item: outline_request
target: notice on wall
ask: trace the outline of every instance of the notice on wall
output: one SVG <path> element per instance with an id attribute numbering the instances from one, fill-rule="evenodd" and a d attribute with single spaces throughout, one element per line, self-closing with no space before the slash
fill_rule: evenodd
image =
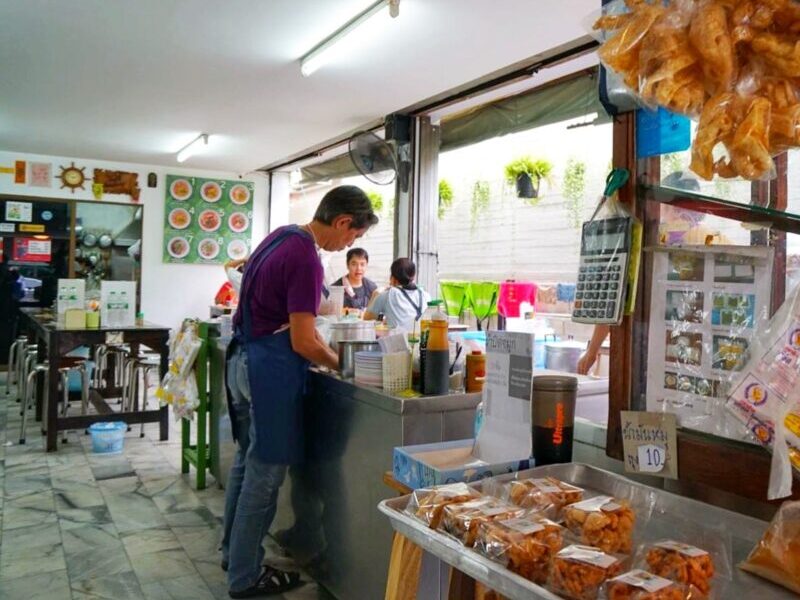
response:
<path id="1" fill-rule="evenodd" d="M 751 344 L 756 331 L 768 320 L 773 249 L 764 247 L 704 246 L 706 247 L 660 248 L 654 252 L 647 366 L 647 409 L 656 413 L 674 413 L 680 426 L 725 436 L 727 415 L 724 406 L 732 384 L 749 360 Z"/>
<path id="2" fill-rule="evenodd" d="M 638 473 L 678 479 L 677 439 L 676 433 L 677 421 L 675 414 L 634 411 L 621 411 L 622 434 L 625 471 L 633 473 Z"/>
<path id="3" fill-rule="evenodd" d="M 46 263 L 50 262 L 52 248 L 50 240 L 38 240 L 34 238 L 22 238 L 18 237 L 14 239 L 12 259 L 19 262 L 36 263 Z"/>
<path id="4" fill-rule="evenodd" d="M 43 187 L 48 188 L 52 187 L 52 163 L 34 162 L 29 162 L 29 185 L 33 187 Z"/>
<path id="5" fill-rule="evenodd" d="M 251 228 L 254 186 L 253 182 L 195 178 L 167 175 L 163 262 L 180 263 L 220 264 L 230 259 L 241 259 L 249 255 L 251 247 Z"/>
<path id="6" fill-rule="evenodd" d="M 484 388 L 484 421 L 477 440 L 475 455 L 490 463 L 501 462 L 529 457 L 531 452 L 531 412 L 530 407 L 534 336 L 526 333 L 499 331 L 491 331 L 487 333 L 486 382 Z"/>
<path id="7" fill-rule="evenodd" d="M 33 211 L 33 204 L 29 202 L 6 201 L 5 221 L 24 222 L 28 222 L 32 221 Z"/>

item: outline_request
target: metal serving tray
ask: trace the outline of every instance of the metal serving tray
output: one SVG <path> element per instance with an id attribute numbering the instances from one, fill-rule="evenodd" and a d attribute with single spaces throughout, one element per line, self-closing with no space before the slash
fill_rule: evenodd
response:
<path id="1" fill-rule="evenodd" d="M 766 522 L 640 484 L 615 474 L 583 464 L 570 463 L 536 468 L 509 475 L 497 477 L 498 481 L 548 475 L 584 488 L 589 496 L 605 494 L 629 500 L 637 515 L 634 545 L 664 539 L 675 539 L 707 549 L 713 554 L 718 574 L 714 582 L 716 598 L 772 600 L 796 598 L 790 591 L 740 570 L 735 566 L 745 559 L 767 528 Z M 422 522 L 404 513 L 410 495 L 382 501 L 377 508 L 388 517 L 394 529 L 425 550 L 512 600 L 528 600 L 533 599 L 556 600 L 560 597 L 510 571 L 476 552 L 466 548 L 452 538 L 430 529 Z M 476 483 L 473 487 L 480 488 L 482 484 Z"/>

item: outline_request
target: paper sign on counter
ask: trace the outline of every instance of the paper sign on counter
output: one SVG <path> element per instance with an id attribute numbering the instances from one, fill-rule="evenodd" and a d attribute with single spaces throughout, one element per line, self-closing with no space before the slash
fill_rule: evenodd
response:
<path id="1" fill-rule="evenodd" d="M 484 422 L 479 432 L 474 455 L 493 463 L 530 457 L 531 451 L 530 395 L 533 366 L 533 334 L 490 330 L 487 335 L 486 382 L 484 389 Z"/>
<path id="2" fill-rule="evenodd" d="M 676 414 L 633 411 L 621 411 L 622 433 L 625 471 L 635 473 L 645 473 L 674 479 L 678 478 L 677 449 L 677 440 L 676 431 L 677 423 Z"/>

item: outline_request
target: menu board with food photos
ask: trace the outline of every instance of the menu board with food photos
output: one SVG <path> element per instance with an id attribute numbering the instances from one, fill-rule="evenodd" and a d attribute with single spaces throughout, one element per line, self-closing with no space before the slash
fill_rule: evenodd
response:
<path id="1" fill-rule="evenodd" d="M 221 264 L 230 259 L 240 259 L 249 255 L 251 244 L 251 228 L 254 188 L 254 184 L 250 182 L 167 175 L 166 187 L 164 251 L 164 263 Z"/>
<path id="2" fill-rule="evenodd" d="M 697 246 L 699 247 L 660 248 L 653 252 L 653 261 L 647 368 L 647 411 L 676 413 L 679 426 L 734 438 L 723 409 L 732 384 L 749 360 L 752 340 L 769 319 L 772 248 L 735 246 Z"/>

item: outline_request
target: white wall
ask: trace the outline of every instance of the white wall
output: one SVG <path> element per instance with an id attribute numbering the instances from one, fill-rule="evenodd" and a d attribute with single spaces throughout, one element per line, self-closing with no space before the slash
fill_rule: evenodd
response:
<path id="1" fill-rule="evenodd" d="M 273 172 L 272 177 L 270 199 L 269 222 L 269 231 L 273 231 L 277 228 L 291 223 L 290 216 L 290 197 L 291 193 L 290 176 L 290 172 Z"/>
<path id="2" fill-rule="evenodd" d="M 144 208 L 142 251 L 142 309 L 146 320 L 170 327 L 177 327 L 184 317 L 207 317 L 216 292 L 225 280 L 223 269 L 217 265 L 188 265 L 162 263 L 164 217 L 166 174 L 237 179 L 239 174 L 223 171 L 208 171 L 137 164 L 27 154 L 18 152 L 0 151 L 0 166 L 13 166 L 15 160 L 53 163 L 53 188 L 39 188 L 14 183 L 12 174 L 0 174 L 0 194 L 48 198 L 66 198 L 82 200 L 94 200 L 90 181 L 85 184 L 86 190 L 78 190 L 73 193 L 68 189 L 60 189 L 60 180 L 54 177 L 60 173 L 59 166 L 68 166 L 74 160 L 76 167 L 86 167 L 85 174 L 91 178 L 95 168 L 129 171 L 139 173 L 140 201 Z M 267 227 L 267 183 L 264 174 L 252 173 L 242 178 L 254 182 L 255 186 L 252 227 L 252 239 L 255 245 L 264 237 Z M 133 201 L 126 195 L 105 194 L 102 200 L 129 204 Z M 157 173 L 158 184 L 156 188 L 147 188 L 147 175 L 151 172 Z"/>

